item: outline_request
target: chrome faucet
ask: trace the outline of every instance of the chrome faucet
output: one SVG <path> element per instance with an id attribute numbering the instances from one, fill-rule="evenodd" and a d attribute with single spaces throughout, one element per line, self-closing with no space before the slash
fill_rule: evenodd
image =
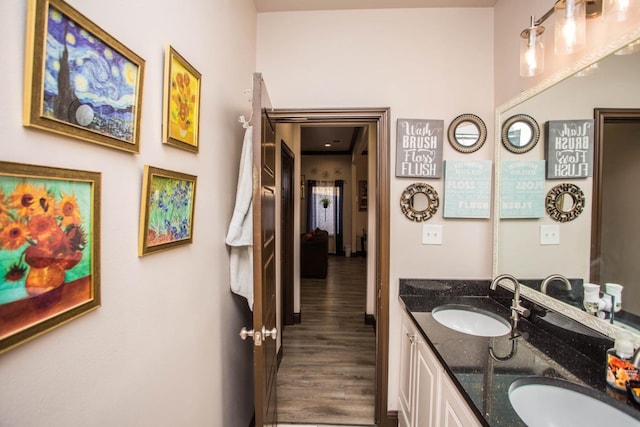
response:
<path id="1" fill-rule="evenodd" d="M 496 291 L 498 283 L 504 279 L 506 279 L 512 282 L 514 286 L 514 297 L 512 301 L 511 310 L 511 318 L 514 323 L 514 328 L 517 324 L 518 316 L 519 314 L 527 318 L 531 312 L 520 304 L 520 284 L 517 279 L 513 276 L 509 274 L 502 274 L 493 279 L 489 288 Z"/>
<path id="2" fill-rule="evenodd" d="M 553 274 L 545 278 L 541 283 L 541 287 L 540 289 L 542 293 L 546 294 L 548 285 L 552 282 L 558 280 L 564 283 L 565 285 L 565 289 L 568 290 L 572 290 L 572 287 L 570 281 L 564 276 L 560 274 Z"/>

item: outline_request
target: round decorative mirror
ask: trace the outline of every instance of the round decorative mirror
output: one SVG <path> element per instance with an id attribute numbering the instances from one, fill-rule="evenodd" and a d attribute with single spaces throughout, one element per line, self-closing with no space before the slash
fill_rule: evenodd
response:
<path id="1" fill-rule="evenodd" d="M 406 217 L 413 221 L 420 222 L 425 221 L 432 217 L 437 212 L 439 205 L 439 199 L 436 190 L 431 186 L 425 183 L 415 183 L 408 186 L 403 192 L 400 199 L 401 210 Z"/>
<path id="2" fill-rule="evenodd" d="M 503 123 L 501 137 L 502 143 L 506 149 L 513 153 L 520 154 L 530 151 L 537 143 L 540 136 L 540 129 L 538 123 L 531 116 L 523 114 L 518 114 L 509 118 Z"/>
<path id="3" fill-rule="evenodd" d="M 487 132 L 486 125 L 480 117 L 472 114 L 463 114 L 454 119 L 449 126 L 448 131 L 448 138 L 452 147 L 458 151 L 464 153 L 471 153 L 481 148 L 486 140 Z"/>
<path id="4" fill-rule="evenodd" d="M 545 203 L 546 207 L 546 211 L 550 217 L 559 222 L 568 222 L 578 217 L 583 211 L 585 203 L 585 196 L 581 189 L 576 185 L 568 183 L 563 183 L 552 188 L 547 194 Z"/>

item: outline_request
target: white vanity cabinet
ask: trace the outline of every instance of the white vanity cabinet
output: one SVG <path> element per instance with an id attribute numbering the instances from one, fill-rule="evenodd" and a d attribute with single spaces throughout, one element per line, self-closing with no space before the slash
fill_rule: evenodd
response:
<path id="1" fill-rule="evenodd" d="M 399 427 L 437 427 L 441 426 L 452 427 L 456 426 L 465 427 L 473 427 L 481 425 L 462 397 L 434 354 L 407 313 L 403 312 L 401 326 L 401 347 L 399 405 Z"/>

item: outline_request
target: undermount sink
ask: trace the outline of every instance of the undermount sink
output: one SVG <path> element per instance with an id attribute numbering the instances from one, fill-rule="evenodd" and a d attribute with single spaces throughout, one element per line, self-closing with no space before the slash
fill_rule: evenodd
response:
<path id="1" fill-rule="evenodd" d="M 640 425 L 640 412 L 620 402 L 608 398 L 603 402 L 604 396 L 586 387 L 575 384 L 565 380 L 542 377 L 528 377 L 518 379 L 511 384 L 509 390 L 509 399 L 513 408 L 518 415 L 529 427 L 546 426 L 578 426 L 582 427 L 595 426 L 600 427 L 609 425 L 619 427 Z"/>
<path id="2" fill-rule="evenodd" d="M 491 337 L 506 335 L 511 331 L 511 326 L 508 321 L 492 313 L 472 306 L 460 304 L 446 304 L 437 307 L 431 311 L 432 317 L 439 323 L 451 329 L 474 336 Z"/>

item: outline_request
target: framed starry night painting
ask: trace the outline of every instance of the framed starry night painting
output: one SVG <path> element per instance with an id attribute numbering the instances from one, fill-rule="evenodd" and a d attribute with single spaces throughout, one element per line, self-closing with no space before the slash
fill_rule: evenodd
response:
<path id="1" fill-rule="evenodd" d="M 23 117 L 23 125 L 28 126 L 134 153 L 139 153 L 141 104 L 145 61 L 62 0 L 28 0 Z"/>

